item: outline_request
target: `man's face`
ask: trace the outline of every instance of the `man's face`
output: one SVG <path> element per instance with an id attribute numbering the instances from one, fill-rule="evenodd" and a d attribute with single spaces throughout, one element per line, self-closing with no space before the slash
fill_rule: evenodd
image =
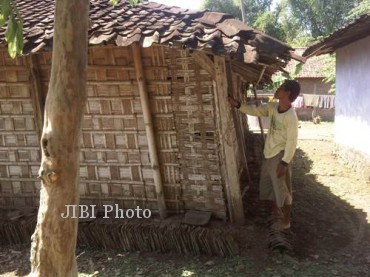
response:
<path id="1" fill-rule="evenodd" d="M 276 91 L 274 97 L 277 99 L 289 98 L 289 91 L 286 91 L 284 87 L 284 85 L 281 85 Z"/>

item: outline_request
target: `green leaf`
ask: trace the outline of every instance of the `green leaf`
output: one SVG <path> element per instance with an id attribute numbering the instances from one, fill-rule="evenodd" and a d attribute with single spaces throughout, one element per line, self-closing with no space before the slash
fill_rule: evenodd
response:
<path id="1" fill-rule="evenodd" d="M 129 2 L 131 6 L 133 6 L 142 1 L 140 0 L 130 0 Z M 109 3 L 113 5 L 117 5 L 120 0 L 109 0 Z"/>
<path id="2" fill-rule="evenodd" d="M 296 65 L 294 70 L 293 77 L 294 78 L 301 72 L 303 65 L 303 63 L 301 62 Z"/>
<path id="3" fill-rule="evenodd" d="M 8 44 L 8 50 L 9 54 L 12 58 L 16 58 L 17 54 L 22 54 L 23 47 L 24 43 L 23 38 L 23 27 L 21 22 L 19 22 L 11 15 L 9 19 L 8 26 L 5 35 L 6 40 Z"/>
<path id="4" fill-rule="evenodd" d="M 23 54 L 24 41 L 23 36 L 23 24 L 21 22 L 17 22 L 18 24 L 18 26 L 16 36 L 16 48 L 17 54 Z"/>
<path id="5" fill-rule="evenodd" d="M 4 26 L 6 22 L 7 21 L 10 14 L 11 7 L 10 6 L 10 0 L 1 0 L 0 3 L 0 27 Z"/>
<path id="6" fill-rule="evenodd" d="M 9 19 L 7 29 L 5 33 L 5 37 L 7 42 L 13 41 L 16 34 L 17 24 L 17 23 L 13 16 L 11 15 Z"/>

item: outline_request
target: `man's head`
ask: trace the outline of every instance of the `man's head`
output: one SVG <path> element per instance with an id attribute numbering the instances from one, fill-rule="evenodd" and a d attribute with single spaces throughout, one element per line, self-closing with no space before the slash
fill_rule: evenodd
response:
<path id="1" fill-rule="evenodd" d="M 277 99 L 288 98 L 290 102 L 294 102 L 295 100 L 298 96 L 300 92 L 300 85 L 297 81 L 293 80 L 285 80 L 285 81 L 277 90 L 275 94 L 275 98 Z"/>

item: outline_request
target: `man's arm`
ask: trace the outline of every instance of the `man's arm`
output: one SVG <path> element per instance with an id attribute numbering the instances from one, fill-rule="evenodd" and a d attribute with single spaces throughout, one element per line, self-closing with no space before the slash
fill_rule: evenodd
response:
<path id="1" fill-rule="evenodd" d="M 292 159 L 296 150 L 298 135 L 298 121 L 296 118 L 289 121 L 287 125 L 287 139 L 283 157 L 277 169 L 276 174 L 277 172 L 277 177 L 280 178 L 284 176 L 287 172 L 288 166 Z"/>
<path id="2" fill-rule="evenodd" d="M 298 122 L 297 118 L 292 118 L 288 121 L 287 126 L 287 139 L 284 154 L 282 161 L 288 164 L 292 161 L 294 155 L 296 150 L 298 137 Z"/>
<path id="3" fill-rule="evenodd" d="M 267 104 L 258 106 L 252 105 L 248 105 L 242 104 L 238 101 L 229 96 L 228 98 L 229 104 L 233 107 L 237 108 L 240 111 L 249 115 L 256 116 L 268 116 L 269 114 L 269 105 Z"/>

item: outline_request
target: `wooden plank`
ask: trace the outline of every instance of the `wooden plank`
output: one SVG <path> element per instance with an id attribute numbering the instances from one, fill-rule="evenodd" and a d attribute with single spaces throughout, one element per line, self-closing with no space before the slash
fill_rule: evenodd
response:
<path id="1" fill-rule="evenodd" d="M 232 112 L 235 124 L 236 124 L 236 129 L 238 141 L 239 146 L 241 150 L 241 159 L 249 174 L 247 163 L 247 158 L 245 142 L 245 132 L 244 132 L 246 128 L 244 127 L 242 117 L 245 117 L 245 115 L 241 115 L 241 113 L 238 113 L 234 108 Z M 228 69 L 227 67 L 228 74 L 228 78 L 230 77 L 231 80 L 233 85 L 233 97 L 236 99 L 241 100 L 241 93 L 240 89 L 241 83 L 239 76 L 237 76 L 237 74 L 232 73 L 231 66 L 229 62 L 228 64 Z"/>
<path id="2" fill-rule="evenodd" d="M 192 55 L 194 59 L 194 61 L 210 74 L 212 77 L 212 79 L 215 79 L 215 69 L 213 61 L 203 52 L 201 51 L 194 51 Z"/>
<path id="3" fill-rule="evenodd" d="M 23 71 L 28 70 L 22 65 L 1 65 L 0 67 L 0 71 L 11 71 L 9 70 Z"/>
<path id="4" fill-rule="evenodd" d="M 16 82 L 0 82 L 0 87 L 15 86 L 28 86 L 31 84 L 28 82 L 23 82 L 20 81 Z"/>
<path id="5" fill-rule="evenodd" d="M 165 199 L 164 194 L 163 185 L 159 162 L 158 153 L 153 124 L 152 116 L 147 88 L 145 74 L 142 59 L 140 46 L 137 44 L 132 45 L 132 46 L 133 55 L 135 66 L 137 81 L 139 89 L 140 97 L 143 113 L 143 115 L 148 143 L 148 147 L 150 156 L 151 166 L 153 171 L 153 175 L 157 197 L 158 207 L 159 212 L 161 219 L 167 218 L 167 211 Z"/>
<path id="6" fill-rule="evenodd" d="M 88 70 L 122 70 L 134 71 L 136 69 L 132 66 L 128 66 L 116 65 L 88 65 Z M 114 60 L 112 63 L 114 64 Z"/>
<path id="7" fill-rule="evenodd" d="M 88 79 L 87 84 L 90 85 L 119 85 L 128 86 L 137 85 L 137 82 L 133 80 L 129 81 L 89 81 Z M 149 81 L 148 84 L 151 85 L 169 85 L 172 83 L 169 81 Z M 0 84 L 1 86 L 1 82 Z"/>
<path id="8" fill-rule="evenodd" d="M 34 108 L 35 121 L 37 133 L 41 141 L 42 130 L 43 128 L 43 122 L 45 103 L 45 98 L 43 93 L 42 88 L 39 71 L 37 59 L 35 55 L 30 55 L 25 57 L 27 66 L 31 76 L 30 84 L 32 88 L 32 92 L 31 95 Z"/>
<path id="9" fill-rule="evenodd" d="M 217 98 L 219 117 L 220 122 L 219 127 L 220 127 L 219 131 L 221 146 L 221 153 L 223 157 L 222 162 L 224 169 L 225 188 L 226 188 L 230 218 L 231 222 L 234 222 L 238 224 L 244 224 L 244 213 L 240 185 L 238 165 L 239 164 L 237 158 L 236 153 L 239 153 L 239 149 L 237 141 L 236 132 L 231 109 L 228 103 L 227 98 L 229 90 L 226 67 L 225 58 L 216 55 L 214 59 L 215 63 L 215 80 L 217 88 L 215 98 Z"/>

